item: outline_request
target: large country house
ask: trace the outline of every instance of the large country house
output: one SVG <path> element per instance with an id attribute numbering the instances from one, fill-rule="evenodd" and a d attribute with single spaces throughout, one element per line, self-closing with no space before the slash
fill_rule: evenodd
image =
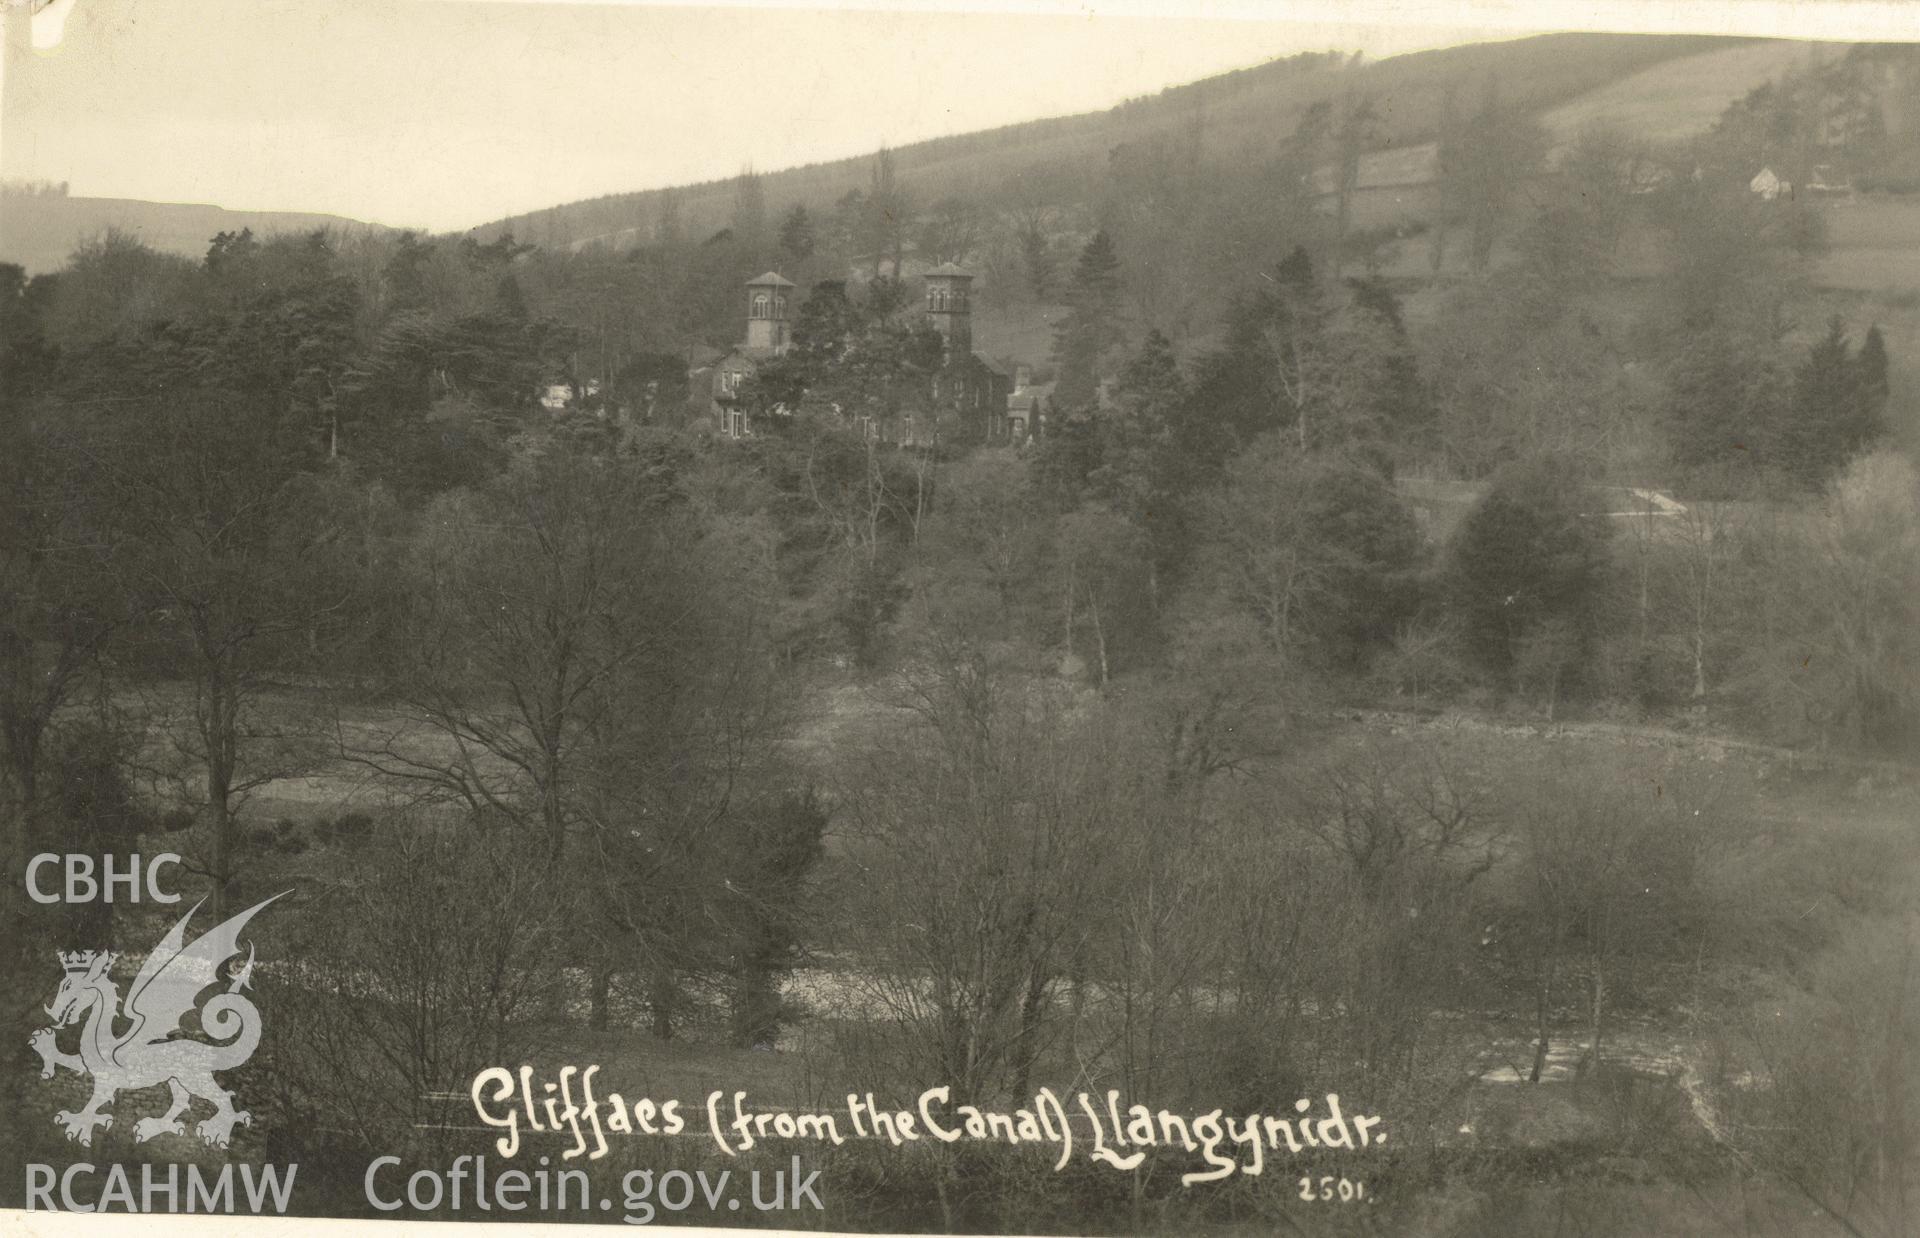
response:
<path id="1" fill-rule="evenodd" d="M 896 425 L 866 425 L 867 432 L 903 446 L 931 446 L 943 431 L 942 418 L 933 415 L 937 408 L 973 435 L 997 442 L 1023 441 L 1035 423 L 1026 415 L 1010 418 L 1009 399 L 1015 385 L 1005 373 L 973 352 L 971 306 L 973 275 L 951 262 L 925 272 L 925 318 L 946 343 L 943 366 L 932 378 L 924 409 L 903 409 Z M 723 355 L 710 351 L 690 357 L 690 396 L 717 433 L 735 439 L 749 436 L 756 432 L 755 412 L 739 397 L 761 364 L 785 354 L 791 344 L 791 316 L 796 304 L 796 285 L 771 270 L 745 284 L 747 313 L 745 339 Z"/>

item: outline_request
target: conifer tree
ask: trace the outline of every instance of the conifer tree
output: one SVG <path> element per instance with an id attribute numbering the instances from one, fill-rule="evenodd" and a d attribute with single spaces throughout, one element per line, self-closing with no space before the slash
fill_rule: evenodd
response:
<path id="1" fill-rule="evenodd" d="M 812 257 L 817 245 L 815 230 L 811 215 L 804 206 L 796 205 L 784 217 L 781 225 L 779 240 L 782 253 L 796 263 L 803 262 Z"/>
<path id="2" fill-rule="evenodd" d="M 1096 397 L 1098 359 L 1121 337 L 1117 319 L 1120 284 L 1120 261 L 1110 236 L 1103 230 L 1096 233 L 1083 249 L 1074 271 L 1070 293 L 1071 312 L 1056 331 L 1055 359 L 1061 370 L 1054 397 L 1066 408 L 1090 405 Z"/>
<path id="3" fill-rule="evenodd" d="M 1569 467 L 1551 460 L 1516 464 L 1500 475 L 1464 522 L 1454 549 L 1452 570 L 1454 602 L 1465 621 L 1469 648 L 1485 669 L 1502 677 L 1513 670 L 1524 641 L 1556 627 L 1569 634 L 1573 646 L 1566 660 L 1577 668 L 1592 634 L 1596 598 L 1603 581 L 1609 531 L 1604 518 L 1586 515 L 1583 488 Z"/>
<path id="4" fill-rule="evenodd" d="M 1778 438 L 1776 466 L 1806 486 L 1820 486 L 1884 431 L 1882 412 L 1886 397 L 1886 354 L 1883 340 L 1875 329 L 1857 355 L 1853 352 L 1841 318 L 1831 318 L 1826 335 L 1814 345 L 1794 376 L 1793 399 L 1786 424 Z"/>
<path id="5" fill-rule="evenodd" d="M 1158 331 L 1152 331 L 1122 371 L 1116 389 L 1116 410 L 1103 423 L 1103 463 L 1091 481 L 1120 512 L 1148 531 L 1158 558 L 1165 561 L 1179 544 L 1184 500 L 1192 493 L 1195 470 L 1185 452 L 1180 433 L 1187 396 L 1186 383 L 1170 341 Z"/>
<path id="6" fill-rule="evenodd" d="M 1869 328 L 1856 359 L 1856 365 L 1860 391 L 1877 415 L 1883 408 L 1889 393 L 1888 374 L 1888 357 L 1883 334 L 1876 324 Z"/>

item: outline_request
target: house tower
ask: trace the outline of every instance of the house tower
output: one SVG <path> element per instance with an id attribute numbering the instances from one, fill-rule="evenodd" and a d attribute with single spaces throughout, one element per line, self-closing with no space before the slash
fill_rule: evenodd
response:
<path id="1" fill-rule="evenodd" d="M 970 357 L 973 351 L 970 311 L 970 286 L 974 276 L 951 261 L 926 272 L 925 277 L 927 301 L 926 306 L 929 322 L 945 338 L 947 355 L 950 362 Z"/>
<path id="2" fill-rule="evenodd" d="M 747 282 L 748 319 L 744 350 L 751 356 L 779 356 L 785 353 L 790 343 L 789 326 L 789 294 L 797 285 L 770 271 Z"/>

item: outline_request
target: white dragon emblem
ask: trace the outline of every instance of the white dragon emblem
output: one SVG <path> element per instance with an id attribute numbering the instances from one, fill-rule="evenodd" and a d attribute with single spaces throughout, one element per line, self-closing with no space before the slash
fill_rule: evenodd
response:
<path id="1" fill-rule="evenodd" d="M 239 1067 L 251 1057 L 260 1039 L 260 1011 L 241 991 L 248 986 L 254 961 L 250 944 L 246 963 L 234 974 L 226 991 L 212 996 L 199 1009 L 201 1027 L 220 1044 L 175 1037 L 202 991 L 221 979 L 218 968 L 239 952 L 238 934 L 256 913 L 282 895 L 276 895 L 229 918 L 183 948 L 186 925 L 200 904 L 189 910 L 150 953 L 132 983 L 123 1008 L 110 972 L 117 955 L 105 952 L 59 953 L 66 974 L 47 1011 L 55 1023 L 32 1034 L 30 1044 L 43 1060 L 42 1078 L 51 1078 L 58 1066 L 93 1077 L 93 1095 L 83 1110 L 57 1112 L 54 1121 L 83 1146 L 91 1145 L 95 1127 L 111 1128 L 113 1115 L 103 1112 L 119 1092 L 168 1084 L 172 1098 L 165 1116 L 141 1118 L 135 1125 L 136 1143 L 164 1133 L 187 1134 L 182 1118 L 195 1096 L 211 1101 L 217 1112 L 199 1123 L 198 1134 L 208 1145 L 227 1147 L 235 1123 L 250 1124 L 251 1114 L 234 1108 L 231 1094 L 217 1083 L 213 1073 Z M 56 1031 L 85 1019 L 77 1054 L 61 1052 L 56 1043 Z"/>

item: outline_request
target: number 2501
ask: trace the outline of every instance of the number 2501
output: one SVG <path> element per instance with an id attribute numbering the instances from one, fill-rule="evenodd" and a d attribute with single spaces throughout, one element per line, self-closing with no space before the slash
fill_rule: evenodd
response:
<path id="1" fill-rule="evenodd" d="M 1343 1177 L 1336 1179 L 1331 1176 L 1320 1177 L 1316 1188 L 1313 1178 L 1303 1176 L 1299 1180 L 1299 1198 L 1305 1201 L 1330 1201 L 1336 1198 L 1343 1202 L 1350 1202 L 1364 1198 L 1365 1192 L 1364 1183 L 1354 1182 Z"/>

